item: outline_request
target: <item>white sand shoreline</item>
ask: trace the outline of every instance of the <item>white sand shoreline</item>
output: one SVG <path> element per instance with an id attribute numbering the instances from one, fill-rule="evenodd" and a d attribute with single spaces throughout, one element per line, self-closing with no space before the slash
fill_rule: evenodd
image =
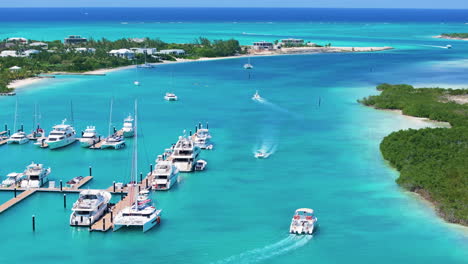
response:
<path id="1" fill-rule="evenodd" d="M 411 116 L 403 114 L 403 111 L 398 109 L 380 109 L 373 107 L 374 109 L 392 113 L 400 115 L 408 119 L 411 119 L 416 121 L 421 122 L 429 123 L 434 125 L 434 127 L 446 128 L 450 128 L 451 127 L 450 123 L 441 121 L 433 120 L 428 118 L 418 117 Z"/>
<path id="2" fill-rule="evenodd" d="M 448 36 L 436 35 L 438 36 L 433 36 L 433 38 L 445 39 L 454 40 L 459 40 L 468 41 L 468 38 L 451 37 Z"/>

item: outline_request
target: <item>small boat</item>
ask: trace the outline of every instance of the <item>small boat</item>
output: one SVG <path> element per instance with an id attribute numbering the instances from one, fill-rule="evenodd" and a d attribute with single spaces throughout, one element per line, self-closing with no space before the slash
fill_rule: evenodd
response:
<path id="1" fill-rule="evenodd" d="M 151 173 L 154 175 L 154 179 L 152 183 L 152 188 L 155 190 L 169 190 L 177 181 L 179 173 L 178 169 L 173 165 L 171 161 L 163 160 L 162 155 L 159 155 L 156 164 L 157 164 L 155 170 Z"/>
<path id="2" fill-rule="evenodd" d="M 7 175 L 5 180 L 2 181 L 2 185 L 0 186 L 5 187 L 15 186 L 19 183 L 20 183 L 24 176 L 24 175 L 25 174 L 21 173 L 12 172 Z"/>
<path id="3" fill-rule="evenodd" d="M 100 141 L 100 137 L 96 130 L 95 126 L 87 126 L 86 130 L 83 132 L 82 133 L 82 137 L 79 139 L 81 147 L 89 147 L 99 142 Z"/>
<path id="4" fill-rule="evenodd" d="M 253 69 L 254 68 L 252 64 L 250 62 L 250 56 L 248 59 L 248 63 L 244 64 L 244 69 Z"/>
<path id="5" fill-rule="evenodd" d="M 208 123 L 206 128 L 203 128 L 200 122 L 199 124 L 196 128 L 196 132 L 192 138 L 193 138 L 194 145 L 199 147 L 202 149 L 212 149 L 213 145 L 209 142 L 212 137 L 210 133 L 208 128 Z"/>
<path id="6" fill-rule="evenodd" d="M 195 165 L 195 170 L 197 171 L 201 171 L 205 170 L 207 163 L 205 160 L 197 160 L 196 164 Z"/>
<path id="7" fill-rule="evenodd" d="M 290 233 L 295 234 L 309 234 L 309 235 L 313 234 L 314 230 L 314 228 L 318 220 L 314 215 L 314 211 L 312 209 L 306 208 L 301 208 L 296 210 L 291 222 L 290 229 Z"/>
<path id="8" fill-rule="evenodd" d="M 76 177 L 75 177 L 72 179 L 66 182 L 67 185 L 71 188 L 73 188 L 73 186 L 79 183 L 84 177 L 82 176 L 78 176 Z"/>
<path id="9" fill-rule="evenodd" d="M 137 65 L 137 68 L 155 68 L 155 65 L 150 63 L 143 63 L 145 64 L 141 64 Z"/>
<path id="10" fill-rule="evenodd" d="M 29 165 L 28 165 L 24 173 L 25 178 L 21 181 L 21 187 L 24 188 L 38 188 L 45 184 L 48 180 L 48 175 L 50 174 L 51 170 L 50 168 L 44 168 L 43 164 L 37 164 L 33 162 Z"/>
<path id="11" fill-rule="evenodd" d="M 452 45 L 446 45 L 447 50 L 448 49 L 451 49 L 452 47 Z"/>
<path id="12" fill-rule="evenodd" d="M 256 92 L 253 96 L 252 99 L 255 100 L 260 100 L 261 98 L 257 90 Z"/>
<path id="13" fill-rule="evenodd" d="M 69 222 L 71 226 L 90 226 L 101 218 L 107 211 L 109 202 L 112 196 L 109 192 L 100 190 L 85 190 L 80 193 L 78 200 L 74 203 L 70 217 L 70 221 Z"/>
<path id="14" fill-rule="evenodd" d="M 7 141 L 8 144 L 24 144 L 28 142 L 29 142 L 29 138 L 28 138 L 26 133 L 20 130 L 9 137 Z"/>
<path id="15" fill-rule="evenodd" d="M 134 85 L 136 86 L 140 86 L 140 82 L 138 81 L 134 81 Z"/>
<path id="16" fill-rule="evenodd" d="M 178 99 L 178 97 L 173 93 L 166 93 L 164 97 L 165 100 L 170 101 L 177 101 Z"/>
<path id="17" fill-rule="evenodd" d="M 266 153 L 261 151 L 257 151 L 254 156 L 256 157 L 254 158 L 263 159 L 264 159 L 268 157 L 269 155 Z"/>
<path id="18" fill-rule="evenodd" d="M 68 120 L 64 119 L 62 122 L 62 124 L 54 126 L 48 137 L 45 141 L 45 145 L 46 143 L 48 145 L 50 149 L 55 149 L 67 146 L 75 142 L 76 140 L 76 134 L 74 128 L 70 125 L 64 123 Z"/>
<path id="19" fill-rule="evenodd" d="M 130 114 L 128 117 L 124 119 L 124 122 L 122 130 L 123 132 L 123 136 L 126 138 L 135 136 L 134 135 L 134 120 Z"/>

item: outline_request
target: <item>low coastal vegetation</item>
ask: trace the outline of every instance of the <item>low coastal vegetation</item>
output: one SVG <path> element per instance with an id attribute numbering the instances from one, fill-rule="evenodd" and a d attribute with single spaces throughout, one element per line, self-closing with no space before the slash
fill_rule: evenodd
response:
<path id="1" fill-rule="evenodd" d="M 83 72 L 106 68 L 112 68 L 147 62 L 150 63 L 156 63 L 165 60 L 169 60 L 173 61 L 177 58 L 196 59 L 202 57 L 220 57 L 236 55 L 244 52 L 240 46 L 238 41 L 233 39 L 227 40 L 217 40 L 211 41 L 205 38 L 196 39 L 193 43 L 182 44 L 170 43 L 166 43 L 158 39 L 152 39 L 146 38 L 136 41 L 133 39 L 121 39 L 113 41 L 104 39 L 98 40 L 90 39 L 83 43 L 79 43 L 71 45 L 65 44 L 59 40 L 53 41 L 43 41 L 44 46 L 31 48 L 28 44 L 22 43 L 10 43 L 8 47 L 3 44 L 0 48 L 0 52 L 6 50 L 14 52 L 17 54 L 25 54 L 28 50 L 35 49 L 37 53 L 20 56 L 8 56 L 0 57 L 0 93 L 10 92 L 13 90 L 6 87 L 11 81 L 21 79 L 32 77 L 42 73 L 59 72 Z M 137 48 L 145 49 L 150 47 L 158 51 L 163 50 L 183 50 L 184 54 L 166 54 L 160 53 L 154 54 L 136 53 L 131 59 L 123 56 L 112 56 L 109 52 L 113 50 Z M 19 67 L 13 71 L 12 67 Z M 31 44 L 35 41 L 29 41 Z"/>
<path id="2" fill-rule="evenodd" d="M 374 96 L 370 96 L 358 101 L 366 105 L 381 109 L 400 109 L 404 114 L 419 117 L 425 117 L 433 120 L 449 122 L 452 128 L 428 128 L 416 130 L 412 129 L 395 132 L 384 138 L 380 146 L 381 151 L 385 159 L 400 172 L 400 176 L 397 180 L 398 184 L 408 190 L 418 193 L 435 204 L 439 214 L 449 222 L 468 225 L 468 104 L 461 104 L 453 102 L 447 98 L 468 95 L 468 89 L 415 88 L 409 85 L 397 85 L 383 84 L 376 87 L 382 94 Z"/>
<path id="3" fill-rule="evenodd" d="M 445 38 L 449 38 L 464 39 L 468 39 L 468 33 L 445 33 L 441 34 L 441 37 Z"/>

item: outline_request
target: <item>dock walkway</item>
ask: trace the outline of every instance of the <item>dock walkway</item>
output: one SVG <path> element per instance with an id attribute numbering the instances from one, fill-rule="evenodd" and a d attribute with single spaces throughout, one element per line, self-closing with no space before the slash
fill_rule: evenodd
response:
<path id="1" fill-rule="evenodd" d="M 37 191 L 39 190 L 35 189 L 30 189 L 23 192 L 14 198 L 11 199 L 4 203 L 5 204 L 0 205 L 0 214 L 12 207 L 20 202 L 33 194 Z"/>

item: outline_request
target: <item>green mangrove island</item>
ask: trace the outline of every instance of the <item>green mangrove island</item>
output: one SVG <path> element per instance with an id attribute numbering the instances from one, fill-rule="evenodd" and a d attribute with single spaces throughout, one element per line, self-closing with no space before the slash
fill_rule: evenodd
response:
<path id="1" fill-rule="evenodd" d="M 166 60 L 174 61 L 176 58 L 195 59 L 202 57 L 221 57 L 237 55 L 246 52 L 235 39 L 211 41 L 205 38 L 200 38 L 185 44 L 167 43 L 157 39 L 144 38 L 140 39 L 121 39 L 114 41 L 104 39 L 98 40 L 82 38 L 78 36 L 70 36 L 76 38 L 69 38 L 69 44 L 65 41 L 41 41 L 27 40 L 23 38 L 13 38 L 3 41 L 0 45 L 0 94 L 14 91 L 7 86 L 12 81 L 36 76 L 40 74 L 55 72 L 73 72 L 77 73 L 107 68 L 113 68 L 135 64 L 150 63 L 157 63 Z"/>
<path id="2" fill-rule="evenodd" d="M 455 39 L 468 39 L 468 33 L 442 33 L 440 36 L 440 38 Z"/>
<path id="3" fill-rule="evenodd" d="M 397 109 L 402 110 L 403 114 L 418 117 L 424 117 L 433 120 L 450 122 L 451 128 L 428 128 L 415 130 L 411 129 L 394 132 L 384 138 L 380 145 L 380 149 L 385 159 L 401 173 L 397 181 L 400 186 L 408 190 L 419 194 L 434 204 L 439 215 L 449 222 L 468 226 L 468 220 L 468 89 L 415 88 L 409 85 L 400 85 L 382 84 L 376 87 L 380 91 L 380 95 L 370 96 L 358 101 L 362 104 L 380 109 Z"/>

